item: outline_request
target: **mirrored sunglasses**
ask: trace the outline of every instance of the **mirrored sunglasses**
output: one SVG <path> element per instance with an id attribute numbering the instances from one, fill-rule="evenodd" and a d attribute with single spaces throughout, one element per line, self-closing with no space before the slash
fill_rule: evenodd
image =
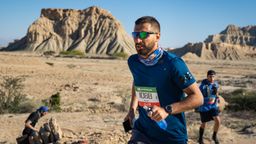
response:
<path id="1" fill-rule="evenodd" d="M 150 34 L 158 34 L 155 32 L 147 32 L 141 31 L 143 32 L 132 32 L 133 39 L 134 38 L 146 39 Z"/>

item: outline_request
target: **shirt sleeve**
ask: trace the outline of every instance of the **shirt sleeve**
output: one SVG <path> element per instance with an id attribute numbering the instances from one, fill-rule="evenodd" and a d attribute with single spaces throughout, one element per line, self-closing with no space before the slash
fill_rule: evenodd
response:
<path id="1" fill-rule="evenodd" d="M 33 112 L 34 113 L 30 114 L 26 121 L 26 122 L 31 121 L 32 122 L 36 120 L 37 118 L 37 114 Z"/>
<path id="2" fill-rule="evenodd" d="M 178 58 L 175 58 L 172 62 L 172 66 L 171 64 L 172 70 L 172 75 L 171 73 L 173 81 L 177 84 L 179 88 L 184 89 L 191 85 L 192 84 L 196 81 L 193 75 L 192 75 L 184 61 L 180 58 L 176 57 Z"/>

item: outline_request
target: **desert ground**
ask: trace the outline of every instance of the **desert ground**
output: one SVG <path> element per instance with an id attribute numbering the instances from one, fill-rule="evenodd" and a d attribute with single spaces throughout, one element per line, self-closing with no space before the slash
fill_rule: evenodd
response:
<path id="1" fill-rule="evenodd" d="M 31 103 L 37 107 L 41 105 L 43 100 L 48 99 L 52 95 L 59 92 L 61 97 L 61 112 L 52 112 L 40 119 L 36 127 L 39 128 L 45 122 L 52 117 L 56 118 L 63 132 L 63 136 L 62 143 L 75 143 L 79 141 L 84 140 L 91 144 L 126 144 L 131 135 L 123 131 L 122 122 L 128 108 L 130 97 L 130 89 L 132 81 L 132 77 L 128 68 L 126 60 L 75 58 L 51 57 L 47 57 L 29 53 L 13 52 L 0 52 L 0 76 L 24 77 L 24 92 Z M 210 61 L 185 59 L 188 65 L 193 74 L 199 82 L 205 77 L 208 69 L 213 69 L 217 71 L 219 80 L 221 80 L 221 92 L 226 92 L 241 88 L 255 90 L 256 86 L 256 65 L 255 61 L 228 61 L 214 60 Z M 222 123 L 219 133 L 219 137 L 221 144 L 240 144 L 244 143 L 248 144 L 252 144 L 256 143 L 256 134 L 255 127 L 250 131 L 245 131 L 243 128 L 256 122 L 256 112 L 242 111 L 235 112 L 225 111 L 221 113 Z M 20 135 L 24 127 L 24 121 L 30 113 L 23 113 L 21 114 L 4 114 L 0 115 L 0 144 L 10 143 L 15 143 L 15 138 Z M 198 130 L 200 123 L 199 114 L 192 111 L 186 112 L 189 140 L 188 144 L 193 144 L 197 142 Z M 205 136 L 206 143 L 212 143 L 211 138 L 213 122 L 209 123 Z"/>

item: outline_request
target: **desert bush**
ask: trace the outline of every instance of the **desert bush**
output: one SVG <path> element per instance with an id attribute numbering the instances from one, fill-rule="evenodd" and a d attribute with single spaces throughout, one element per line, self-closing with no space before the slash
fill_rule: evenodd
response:
<path id="1" fill-rule="evenodd" d="M 223 94 L 223 96 L 225 99 L 229 104 L 227 108 L 229 110 L 235 110 L 233 111 L 242 110 L 252 110 L 256 111 L 256 106 L 255 108 L 256 102 L 256 92 L 254 91 L 250 91 L 243 89 L 239 89 L 229 93 Z"/>
<path id="2" fill-rule="evenodd" d="M 24 84 L 22 83 L 24 80 L 24 78 L 20 77 L 5 76 L 2 78 L 2 82 L 0 84 L 0 114 L 5 113 L 15 113 L 20 111 L 20 107 L 22 102 L 24 102 L 26 99 L 26 95 L 22 92 L 24 88 Z"/>
<path id="3" fill-rule="evenodd" d="M 52 110 L 59 112 L 61 111 L 60 102 L 61 101 L 60 94 L 58 91 L 57 93 L 51 96 L 50 102 L 50 106 Z"/>
<path id="4" fill-rule="evenodd" d="M 69 56 L 79 56 L 83 57 L 84 55 L 84 53 L 80 51 L 76 50 L 72 50 L 70 51 L 62 51 L 61 50 L 60 55 Z"/>
<path id="5" fill-rule="evenodd" d="M 117 58 L 121 58 L 126 59 L 128 58 L 128 54 L 124 52 L 117 52 L 111 55 L 115 57 Z"/>
<path id="6" fill-rule="evenodd" d="M 52 111 L 60 112 L 61 110 L 61 103 L 60 105 L 61 99 L 60 94 L 58 91 L 56 94 L 50 95 L 52 96 L 48 99 L 42 101 L 44 104 L 45 105 L 51 108 L 49 109 Z"/>

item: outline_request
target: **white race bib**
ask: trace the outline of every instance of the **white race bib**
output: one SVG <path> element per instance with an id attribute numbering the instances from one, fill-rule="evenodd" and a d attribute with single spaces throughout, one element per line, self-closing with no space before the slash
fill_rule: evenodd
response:
<path id="1" fill-rule="evenodd" d="M 135 92 L 139 102 L 139 106 L 143 106 L 141 107 L 147 106 L 151 107 L 155 105 L 158 106 L 160 106 L 160 104 L 156 88 L 154 87 L 139 87 L 135 86 Z"/>

